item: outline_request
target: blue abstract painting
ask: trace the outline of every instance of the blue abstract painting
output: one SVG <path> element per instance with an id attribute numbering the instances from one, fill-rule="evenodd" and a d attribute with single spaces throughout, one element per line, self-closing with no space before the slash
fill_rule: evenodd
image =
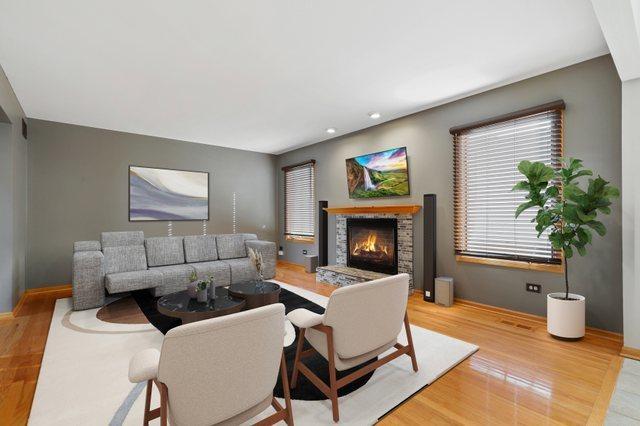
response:
<path id="1" fill-rule="evenodd" d="M 168 169 L 129 166 L 129 221 L 168 221 L 191 220 L 209 220 L 209 173 Z"/>

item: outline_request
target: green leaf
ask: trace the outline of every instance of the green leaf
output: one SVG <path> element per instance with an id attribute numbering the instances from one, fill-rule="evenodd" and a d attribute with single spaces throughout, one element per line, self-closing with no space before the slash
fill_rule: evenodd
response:
<path id="1" fill-rule="evenodd" d="M 592 241 L 592 235 L 590 231 L 581 227 L 582 228 L 578 228 L 577 233 L 580 242 L 584 244 L 593 242 Z"/>
<path id="2" fill-rule="evenodd" d="M 586 250 L 584 246 L 582 244 L 581 246 L 577 246 L 578 254 L 579 252 L 580 256 L 585 256 L 586 254 Z"/>
<path id="3" fill-rule="evenodd" d="M 583 201 L 586 193 L 575 184 L 569 184 L 564 186 L 563 193 L 566 199 L 579 203 Z"/>
<path id="4" fill-rule="evenodd" d="M 531 167 L 531 162 L 527 160 L 524 160 L 520 162 L 518 166 L 518 171 L 519 169 L 520 173 L 526 176 L 529 174 L 529 171 Z"/>
<path id="5" fill-rule="evenodd" d="M 562 235 L 560 232 L 554 231 L 552 232 L 551 232 L 549 236 L 549 240 L 550 240 L 554 249 L 559 250 L 563 248 L 563 242 Z"/>
<path id="6" fill-rule="evenodd" d="M 601 197 L 604 195 L 605 189 L 608 183 L 608 182 L 599 176 L 595 179 L 589 179 L 589 185 L 588 183 L 587 193 L 592 199 L 596 199 Z"/>
<path id="7" fill-rule="evenodd" d="M 558 196 L 559 194 L 559 188 L 554 185 L 550 185 L 552 186 L 548 186 L 545 191 L 545 195 L 549 197 L 550 198 L 554 198 Z"/>
<path id="8" fill-rule="evenodd" d="M 515 213 L 515 217 L 518 218 L 521 213 L 529 208 L 539 205 L 535 202 L 533 201 L 529 201 L 527 202 L 522 204 L 518 206 Z"/>
<path id="9" fill-rule="evenodd" d="M 609 197 L 616 198 L 620 196 L 620 192 L 618 188 L 610 186 L 607 186 L 604 192 L 604 196 L 607 197 Z"/>
<path id="10" fill-rule="evenodd" d="M 597 221 L 592 221 L 586 224 L 586 225 L 595 230 L 600 236 L 604 236 L 606 233 L 606 228 L 601 222 Z"/>
<path id="11" fill-rule="evenodd" d="M 585 223 L 593 221 L 596 217 L 598 215 L 594 212 L 587 214 L 586 214 L 580 209 L 576 209 L 576 212 L 578 217 L 581 221 Z"/>
<path id="12" fill-rule="evenodd" d="M 515 185 L 513 186 L 512 191 L 519 190 L 527 190 L 527 192 L 530 188 L 530 184 L 526 181 L 520 181 Z"/>
<path id="13" fill-rule="evenodd" d="M 573 251 L 571 247 L 569 246 L 565 246 L 564 249 L 565 258 L 569 259 L 572 258 L 573 254 Z"/>
<path id="14" fill-rule="evenodd" d="M 573 173 L 574 171 L 579 169 L 583 167 L 582 164 L 582 160 L 578 159 L 570 158 L 569 161 L 568 169 Z"/>
<path id="15" fill-rule="evenodd" d="M 572 204 L 566 204 L 562 210 L 561 211 L 561 215 L 565 222 L 574 223 L 580 223 L 580 219 L 579 219 L 577 211 L 578 211 L 578 207 L 576 205 Z"/>
<path id="16" fill-rule="evenodd" d="M 611 213 L 611 209 L 607 206 L 603 206 L 605 207 L 598 207 L 597 210 L 604 214 L 608 214 L 607 215 Z"/>
<path id="17" fill-rule="evenodd" d="M 592 176 L 593 174 L 594 173 L 590 170 L 588 170 L 584 169 L 586 170 L 581 170 L 576 173 L 569 176 L 567 180 L 569 182 L 570 182 L 580 177 L 585 176 Z"/>

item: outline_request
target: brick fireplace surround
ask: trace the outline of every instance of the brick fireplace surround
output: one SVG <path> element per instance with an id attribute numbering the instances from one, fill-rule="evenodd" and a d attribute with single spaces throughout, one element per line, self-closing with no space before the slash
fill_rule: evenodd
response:
<path id="1" fill-rule="evenodd" d="M 407 273 L 410 277 L 410 289 L 413 290 L 413 214 L 418 211 L 420 206 L 382 206 L 378 208 L 371 207 L 326 209 L 329 213 L 336 212 L 336 260 L 336 264 L 317 268 L 316 280 L 338 286 L 346 286 L 387 276 L 386 274 L 347 267 L 347 218 L 397 218 L 398 266 L 398 273 Z"/>

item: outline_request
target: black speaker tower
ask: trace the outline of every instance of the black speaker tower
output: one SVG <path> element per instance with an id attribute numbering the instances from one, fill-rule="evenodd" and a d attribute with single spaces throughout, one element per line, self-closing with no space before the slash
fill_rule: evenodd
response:
<path id="1" fill-rule="evenodd" d="M 319 244 L 318 247 L 318 266 L 328 266 L 328 213 L 324 209 L 328 207 L 328 201 L 318 201 L 318 228 L 319 226 L 318 239 Z"/>
<path id="2" fill-rule="evenodd" d="M 429 302 L 434 302 L 435 298 L 435 286 L 434 281 L 436 277 L 436 194 L 424 194 L 424 202 L 423 218 L 424 222 L 423 226 L 424 236 L 424 248 L 423 252 L 424 256 L 423 267 L 424 275 L 423 284 L 424 286 L 423 299 Z"/>

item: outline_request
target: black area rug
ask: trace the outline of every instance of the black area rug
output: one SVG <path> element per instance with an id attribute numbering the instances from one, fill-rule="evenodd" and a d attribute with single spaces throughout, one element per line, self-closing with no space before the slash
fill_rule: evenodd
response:
<path id="1" fill-rule="evenodd" d="M 163 315 L 157 311 L 157 298 L 152 296 L 147 290 L 139 290 L 131 293 L 140 308 L 151 324 L 164 334 L 174 327 L 181 325 L 181 320 Z M 284 304 L 286 313 L 299 308 L 304 308 L 319 314 L 324 313 L 324 308 L 297 294 L 282 288 L 280 295 L 280 303 Z M 324 400 L 329 399 L 319 390 L 303 375 L 299 373 L 298 382 L 296 388 L 291 390 L 291 398 L 298 400 Z M 321 355 L 317 354 L 304 358 L 304 364 L 325 383 L 329 383 L 328 363 Z M 366 384 L 375 372 L 371 372 L 338 390 L 338 396 L 344 396 L 356 390 Z M 289 378 L 292 372 L 295 358 L 295 354 L 298 340 L 299 330 L 294 327 L 296 331 L 296 340 L 289 346 L 284 348 Z M 376 361 L 376 357 L 352 369 L 343 371 L 337 371 L 337 379 L 344 377 L 363 366 Z M 280 398 L 284 397 L 280 376 L 278 376 L 278 382 L 274 390 L 274 395 Z M 305 342 L 305 349 L 310 348 L 309 343 Z"/>

